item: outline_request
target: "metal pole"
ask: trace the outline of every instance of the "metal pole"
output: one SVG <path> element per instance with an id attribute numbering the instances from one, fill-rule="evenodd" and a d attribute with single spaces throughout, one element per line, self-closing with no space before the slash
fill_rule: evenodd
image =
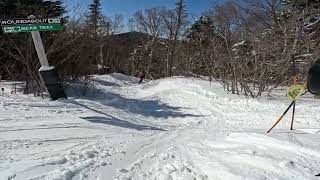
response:
<path id="1" fill-rule="evenodd" d="M 33 32 L 31 32 L 34 44 L 40 61 L 41 66 L 49 66 L 49 65 L 45 52 L 41 38 L 40 33 L 37 31 Z"/>
<path id="2" fill-rule="evenodd" d="M 292 117 L 291 126 L 290 130 L 293 130 L 293 124 L 295 116 L 295 102 L 294 100 L 293 106 L 293 110 Z"/>
<path id="3" fill-rule="evenodd" d="M 35 31 L 31 32 L 31 33 L 33 40 L 38 56 L 40 63 L 42 67 L 45 66 L 49 67 L 49 64 L 47 58 L 42 41 L 39 31 Z M 35 17 L 34 15 L 30 15 L 29 17 L 28 15 L 28 19 L 34 19 Z"/>

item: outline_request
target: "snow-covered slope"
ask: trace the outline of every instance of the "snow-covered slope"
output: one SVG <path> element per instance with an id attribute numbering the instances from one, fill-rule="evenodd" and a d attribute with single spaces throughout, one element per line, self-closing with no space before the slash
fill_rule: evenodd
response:
<path id="1" fill-rule="evenodd" d="M 94 76 L 95 87 L 100 91 L 97 97 L 84 98 L 74 97 L 70 99 L 54 102 L 26 96 L 6 94 L 0 96 L 0 179 L 67 179 L 98 179 L 102 180 L 115 179 L 161 180 L 174 179 L 196 179 L 320 179 L 314 175 L 320 174 L 320 101 L 307 96 L 297 103 L 295 130 L 289 132 L 290 114 L 269 134 L 265 133 L 291 102 L 283 97 L 270 100 L 265 98 L 257 99 L 250 99 L 225 93 L 219 84 L 190 78 L 168 78 L 137 85 L 138 79 L 119 74 L 102 76 Z"/>

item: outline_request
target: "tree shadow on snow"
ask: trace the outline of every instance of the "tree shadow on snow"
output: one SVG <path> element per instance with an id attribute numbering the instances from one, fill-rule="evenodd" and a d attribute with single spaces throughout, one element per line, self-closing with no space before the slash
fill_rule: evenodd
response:
<path id="1" fill-rule="evenodd" d="M 181 118 L 186 117 L 198 117 L 199 115 L 190 114 L 181 112 L 182 108 L 181 107 L 177 107 L 171 106 L 162 102 L 158 100 L 135 99 L 131 99 L 123 97 L 121 95 L 108 92 L 108 93 L 104 94 L 107 96 L 104 100 L 97 100 L 103 105 L 123 110 L 130 113 L 137 114 L 147 117 L 159 118 L 163 118 L 167 119 L 170 117 L 174 118 L 181 117 Z"/>
<path id="2" fill-rule="evenodd" d="M 120 127 L 125 128 L 135 129 L 139 131 L 144 130 L 154 130 L 167 131 L 161 128 L 138 124 L 120 119 L 103 112 L 103 108 L 110 107 L 118 109 L 132 114 L 139 115 L 156 119 L 157 118 L 167 119 L 170 118 L 199 117 L 203 115 L 188 114 L 181 111 L 188 108 L 177 107 L 171 106 L 158 100 L 140 99 L 133 99 L 127 98 L 115 93 L 103 91 L 103 90 L 96 87 L 91 87 L 93 92 L 96 92 L 94 96 L 88 97 L 76 97 L 79 99 L 88 100 L 85 102 L 70 100 L 67 101 L 77 105 L 78 105 L 102 115 L 103 116 L 94 116 L 82 117 L 82 119 L 86 120 L 93 123 L 98 123 L 112 125 Z M 110 85 L 112 86 L 113 84 L 104 83 L 99 81 L 98 83 L 105 86 Z"/>
<path id="3" fill-rule="evenodd" d="M 116 83 L 107 81 L 99 80 L 100 79 L 95 79 L 94 82 L 103 86 L 111 86 L 120 87 L 120 85 Z"/>
<path id="4" fill-rule="evenodd" d="M 110 92 L 104 92 L 100 90 L 99 94 L 98 96 L 93 98 L 79 97 L 77 98 L 80 98 L 92 101 L 98 102 L 103 105 L 111 107 L 125 111 L 129 113 L 138 114 L 147 117 L 159 118 L 163 118 L 167 119 L 170 117 L 174 118 L 181 117 L 179 118 L 190 117 L 200 117 L 203 115 L 198 115 L 185 113 L 181 112 L 182 109 L 186 109 L 188 108 L 184 108 L 171 106 L 162 102 L 158 100 L 136 99 L 132 99 L 121 96 L 121 95 Z"/>
<path id="5" fill-rule="evenodd" d="M 118 119 L 114 117 L 105 117 L 93 116 L 91 117 L 82 117 L 82 119 L 86 120 L 93 123 L 98 123 L 110 125 L 116 126 L 124 128 L 133 129 L 140 131 L 146 130 L 150 130 L 167 131 L 164 129 L 155 127 L 144 125 L 140 125 L 136 124 L 126 121 Z"/>
<path id="6" fill-rule="evenodd" d="M 122 120 L 113 116 L 103 112 L 96 109 L 94 109 L 86 105 L 85 105 L 73 100 L 69 100 L 67 101 L 90 110 L 99 114 L 104 115 L 102 116 L 98 116 L 80 117 L 83 119 L 93 123 L 98 123 L 116 126 L 124 128 L 133 129 L 140 131 L 145 130 L 150 130 L 167 131 L 164 129 L 151 126 L 143 125 L 136 124 L 128 121 Z"/>

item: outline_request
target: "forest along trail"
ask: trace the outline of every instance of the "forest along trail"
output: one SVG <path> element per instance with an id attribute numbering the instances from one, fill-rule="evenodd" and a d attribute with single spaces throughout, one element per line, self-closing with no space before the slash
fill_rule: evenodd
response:
<path id="1" fill-rule="evenodd" d="M 225 93 L 219 83 L 190 78 L 169 78 L 137 84 L 138 79 L 119 74 L 94 76 L 95 87 L 88 92 L 93 95 L 86 98 L 75 96 L 77 91 L 69 90 L 70 99 L 55 102 L 24 96 L 1 96 L 0 121 L 0 179 L 123 179 L 200 179 L 316 179 L 315 175 L 320 173 L 320 140 L 319 136 L 320 114 L 319 100 L 315 100 L 309 95 L 297 103 L 296 130 L 289 132 L 290 116 L 286 117 L 270 135 L 265 133 L 290 102 L 283 97 L 283 90 L 272 101 L 266 98 L 252 99 Z"/>

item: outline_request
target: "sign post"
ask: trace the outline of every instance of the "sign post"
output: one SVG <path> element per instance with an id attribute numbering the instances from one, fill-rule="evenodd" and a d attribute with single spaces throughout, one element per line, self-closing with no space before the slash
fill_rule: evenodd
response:
<path id="1" fill-rule="evenodd" d="M 46 18 L 38 19 L 32 15 L 25 19 L 5 19 L 1 20 L 1 26 L 4 33 L 14 33 L 27 32 L 31 32 L 32 37 L 35 47 L 41 66 L 39 70 L 41 76 L 47 90 L 52 100 L 56 100 L 60 98 L 67 98 L 62 85 L 61 81 L 55 68 L 54 67 L 50 67 L 47 58 L 42 41 L 39 31 L 55 31 L 63 29 L 63 27 L 61 24 L 61 19 L 57 18 Z"/>
<path id="2" fill-rule="evenodd" d="M 297 85 L 295 84 L 290 87 L 289 88 L 287 94 L 288 98 L 293 101 L 291 103 L 282 115 L 273 125 L 267 132 L 268 133 L 270 133 L 273 128 L 280 122 L 290 109 L 292 107 L 293 107 L 292 118 L 290 130 L 293 130 L 293 125 L 295 114 L 295 110 L 296 102 L 300 97 L 306 93 L 306 88 L 307 84 L 305 83 L 302 85 Z"/>
<path id="3" fill-rule="evenodd" d="M 40 34 L 38 31 L 34 31 L 36 32 L 31 32 L 31 33 L 35 47 L 40 61 L 40 63 L 42 67 L 45 66 L 49 67 L 49 65 L 45 52 L 42 41 Z"/>

